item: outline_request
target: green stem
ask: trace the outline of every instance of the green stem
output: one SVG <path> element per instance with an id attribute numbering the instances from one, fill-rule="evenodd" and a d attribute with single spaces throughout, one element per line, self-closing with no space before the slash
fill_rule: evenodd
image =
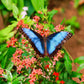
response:
<path id="1" fill-rule="evenodd" d="M 67 52 L 72 61 L 73 63 L 74 61 L 74 60 L 65 47 L 63 47 Z"/>

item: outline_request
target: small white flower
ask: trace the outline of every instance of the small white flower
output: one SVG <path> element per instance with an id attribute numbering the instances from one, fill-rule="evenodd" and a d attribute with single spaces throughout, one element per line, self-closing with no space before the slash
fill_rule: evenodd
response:
<path id="1" fill-rule="evenodd" d="M 21 12 L 22 18 L 26 17 L 24 16 L 27 15 L 26 11 L 22 11 L 24 12 Z"/>
<path id="2" fill-rule="evenodd" d="M 28 10 L 28 7 L 23 7 L 23 10 L 26 11 Z"/>
<path id="3" fill-rule="evenodd" d="M 28 10 L 28 7 L 23 7 L 23 11 L 21 12 L 22 18 L 26 18 L 24 17 L 28 14 L 27 13 L 26 11 Z"/>

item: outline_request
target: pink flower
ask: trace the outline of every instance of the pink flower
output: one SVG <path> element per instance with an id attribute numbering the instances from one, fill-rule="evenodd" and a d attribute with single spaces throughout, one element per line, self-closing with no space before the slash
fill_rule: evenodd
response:
<path id="1" fill-rule="evenodd" d="M 54 61 L 53 64 L 54 65 L 57 63 Z"/>
<path id="2" fill-rule="evenodd" d="M 42 75 L 43 73 L 41 69 L 37 69 L 36 72 L 38 75 Z"/>
<path id="3" fill-rule="evenodd" d="M 2 75 L 4 71 L 4 70 L 0 68 L 0 75 Z"/>
<path id="4" fill-rule="evenodd" d="M 59 24 L 59 26 L 58 24 L 55 28 L 57 33 L 58 32 L 62 30 L 64 30 L 64 27 L 63 26 Z"/>
<path id="5" fill-rule="evenodd" d="M 15 47 L 15 43 L 17 42 L 17 39 L 13 37 L 9 40 L 11 41 L 7 41 L 7 47 L 11 47 L 9 46 Z"/>
<path id="6" fill-rule="evenodd" d="M 20 27 L 25 28 L 23 27 L 28 28 L 28 25 L 23 23 L 25 22 L 23 20 L 19 20 L 21 21 L 18 21 L 17 28 L 18 30 Z M 24 16 L 23 14 L 22 18 L 26 17 Z"/>
<path id="7" fill-rule="evenodd" d="M 34 16 L 33 19 L 33 21 L 38 22 L 40 19 L 40 17 L 38 16 Z"/>
<path id="8" fill-rule="evenodd" d="M 22 50 L 21 48 L 18 52 L 20 55 L 24 52 Z"/>
<path id="9" fill-rule="evenodd" d="M 34 63 L 36 60 L 36 58 L 32 57 L 31 59 L 31 63 Z"/>
<path id="10" fill-rule="evenodd" d="M 54 56 L 54 61 L 59 61 L 58 57 Z"/>
<path id="11" fill-rule="evenodd" d="M 24 39 L 23 38 L 21 43 L 24 44 L 26 43 L 26 40 Z"/>
<path id="12" fill-rule="evenodd" d="M 38 75 L 42 75 L 43 74 L 41 69 L 33 69 L 32 73 L 30 74 L 28 78 L 30 78 L 29 83 L 30 81 L 30 84 L 34 83 L 35 80 L 36 82 L 36 73 Z"/>
<path id="13" fill-rule="evenodd" d="M 23 65 L 19 65 L 17 68 L 17 73 L 19 70 L 20 72 L 23 67 L 24 69 L 24 66 Z"/>
<path id="14" fill-rule="evenodd" d="M 60 50 L 57 52 L 57 57 L 62 57 L 62 54 Z"/>
<path id="15" fill-rule="evenodd" d="M 42 14 L 42 11 L 38 11 L 39 14 Z"/>
<path id="16" fill-rule="evenodd" d="M 81 82 L 84 82 L 84 75 L 82 75 L 81 80 Z"/>

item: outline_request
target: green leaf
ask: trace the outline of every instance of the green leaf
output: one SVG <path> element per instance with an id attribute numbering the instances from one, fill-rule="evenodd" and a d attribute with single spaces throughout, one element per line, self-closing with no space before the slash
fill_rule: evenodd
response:
<path id="1" fill-rule="evenodd" d="M 3 58 L 4 60 L 5 55 L 7 54 L 7 50 L 3 52 L 2 52 L 0 56 L 0 62 Z"/>
<path id="2" fill-rule="evenodd" d="M 15 22 L 11 25 L 10 25 L 7 27 L 1 30 L 0 31 L 0 42 L 4 42 L 2 41 L 6 40 L 14 35 L 15 31 L 14 32 L 10 32 L 14 29 L 15 26 L 16 28 L 17 22 Z"/>
<path id="3" fill-rule="evenodd" d="M 74 60 L 74 64 L 75 63 L 81 64 L 84 63 L 84 56 L 82 56 L 77 58 Z"/>
<path id="4" fill-rule="evenodd" d="M 12 11 L 13 9 L 13 14 L 14 18 L 18 19 L 17 18 L 19 17 L 17 17 L 19 13 L 19 11 L 16 5 L 14 4 L 12 4 L 12 9 L 13 7 Z"/>
<path id="5" fill-rule="evenodd" d="M 8 10 L 12 10 L 12 0 L 1 0 L 1 1 Z"/>
<path id="6" fill-rule="evenodd" d="M 63 49 L 64 53 L 64 57 L 65 61 L 64 60 L 65 67 L 69 74 L 70 73 L 71 75 L 72 67 L 72 63 L 69 57 L 69 55 L 65 49 Z"/>
<path id="7" fill-rule="evenodd" d="M 0 37 L 3 36 L 7 36 L 14 28 L 14 26 L 15 28 L 18 22 L 14 22 L 14 23 L 5 28 L 1 30 L 0 31 Z"/>
<path id="8" fill-rule="evenodd" d="M 3 4 L 0 4 L 0 10 L 4 9 L 5 8 Z"/>
<path id="9" fill-rule="evenodd" d="M 6 84 L 8 83 L 3 80 L 2 79 L 0 76 L 0 84 Z"/>
<path id="10" fill-rule="evenodd" d="M 63 25 L 63 24 L 65 20 L 65 17 L 60 24 Z"/>
<path id="11" fill-rule="evenodd" d="M 61 72 L 63 70 L 64 66 L 64 64 L 63 64 L 59 61 L 57 61 L 56 64 L 56 70 L 57 72 Z"/>
<path id="12" fill-rule="evenodd" d="M 64 74 L 64 79 L 66 80 L 68 77 L 68 73 L 66 71 Z"/>
<path id="13" fill-rule="evenodd" d="M 17 6 L 20 12 L 21 14 L 21 11 L 24 9 L 22 9 L 24 6 L 24 0 L 17 0 Z M 16 0 L 14 0 L 14 1 L 15 1 Z M 29 0 L 29 1 L 30 1 L 31 0 Z"/>
<path id="14" fill-rule="evenodd" d="M 16 79 L 19 74 L 18 74 L 16 70 L 13 74 L 13 80 Z"/>
<path id="15" fill-rule="evenodd" d="M 75 72 L 73 71 L 71 75 L 71 77 L 74 77 L 81 78 L 82 74 L 77 72 Z"/>
<path id="16" fill-rule="evenodd" d="M 4 58 L 1 63 L 2 68 L 8 67 L 7 66 L 7 64 L 9 64 L 11 60 L 10 59 L 15 51 L 16 51 L 16 48 L 10 47 L 9 47 L 7 52 Z"/>
<path id="17" fill-rule="evenodd" d="M 28 56 L 28 52 L 26 51 L 25 50 L 23 54 L 22 52 L 22 56 Z"/>
<path id="18" fill-rule="evenodd" d="M 28 74 L 32 73 L 31 72 L 31 69 L 29 67 L 28 69 Z"/>
<path id="19" fill-rule="evenodd" d="M 49 28 L 51 32 L 56 32 L 55 28 L 54 30 L 54 26 L 55 25 L 51 24 L 50 23 Z"/>
<path id="20" fill-rule="evenodd" d="M 6 74 L 3 74 L 1 75 L 9 81 L 12 81 L 13 75 L 12 77 L 12 73 L 8 70 L 6 70 Z"/>
<path id="21" fill-rule="evenodd" d="M 5 43 L 1 44 L 0 45 L 0 52 L 4 51 L 7 46 L 7 44 L 3 44 Z"/>
<path id="22" fill-rule="evenodd" d="M 76 9 L 79 5 L 79 1 L 81 0 L 74 0 L 74 6 Z"/>
<path id="23" fill-rule="evenodd" d="M 28 13 L 27 11 L 29 17 L 30 16 L 34 13 L 35 10 L 31 2 L 31 0 L 25 0 L 24 5 L 28 7 Z"/>
<path id="24" fill-rule="evenodd" d="M 34 21 L 29 18 L 31 17 L 26 16 L 24 19 L 24 23 L 29 25 L 30 26 L 34 24 Z"/>
<path id="25" fill-rule="evenodd" d="M 34 8 L 37 12 L 42 9 L 44 9 L 44 0 L 39 0 L 41 1 L 37 0 L 31 0 L 32 4 Z"/>
<path id="26" fill-rule="evenodd" d="M 65 21 L 66 26 L 67 25 L 71 25 L 71 26 L 76 28 L 79 29 L 80 27 L 80 26 L 79 22 L 75 21 L 78 19 L 76 18 L 78 17 L 74 16 L 72 18 Z"/>
<path id="27" fill-rule="evenodd" d="M 20 84 L 20 80 L 23 80 L 24 76 L 21 76 L 17 77 L 14 81 L 13 79 L 12 84 Z"/>
<path id="28" fill-rule="evenodd" d="M 7 56 L 5 56 L 1 63 L 1 67 L 4 69 L 6 65 L 7 60 Z"/>
<path id="29" fill-rule="evenodd" d="M 79 84 L 74 81 L 70 79 L 66 79 L 68 80 L 64 80 L 66 84 Z"/>
<path id="30" fill-rule="evenodd" d="M 48 57 L 43 57 L 45 58 L 41 59 L 41 62 L 48 61 L 51 59 Z"/>
<path id="31" fill-rule="evenodd" d="M 13 37 L 16 32 L 17 31 L 14 31 L 8 34 L 10 35 L 7 36 L 3 36 L 0 38 L 0 42 L 2 42 L 9 39 L 9 38 Z"/>
<path id="32" fill-rule="evenodd" d="M 7 15 L 8 11 L 4 9 L 5 10 L 2 10 L 3 17 L 5 15 Z"/>
<path id="33" fill-rule="evenodd" d="M 83 64 L 79 64 L 81 65 L 77 68 L 77 72 L 78 72 L 84 68 L 84 63 Z"/>
<path id="34" fill-rule="evenodd" d="M 64 30 L 70 32 L 70 33 L 74 34 L 74 32 L 71 28 L 71 25 L 67 26 L 66 26 Z"/>
<path id="35" fill-rule="evenodd" d="M 20 0 L 12 0 L 13 3 L 18 4 L 16 3 Z"/>
<path id="36" fill-rule="evenodd" d="M 49 12 L 48 13 L 48 17 L 49 21 L 51 21 L 53 17 L 57 12 L 58 14 L 58 11 L 57 10 L 53 10 Z"/>
<path id="37" fill-rule="evenodd" d="M 14 64 L 10 61 L 10 62 L 6 68 L 6 69 L 10 71 L 13 67 Z"/>

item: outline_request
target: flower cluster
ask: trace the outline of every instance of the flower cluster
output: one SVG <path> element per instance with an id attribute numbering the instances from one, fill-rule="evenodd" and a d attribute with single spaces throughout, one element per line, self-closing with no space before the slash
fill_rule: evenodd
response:
<path id="1" fill-rule="evenodd" d="M 45 69 L 49 68 L 49 64 L 45 66 Z"/>
<path id="2" fill-rule="evenodd" d="M 10 46 L 15 47 L 15 43 L 17 42 L 17 39 L 13 37 L 9 40 L 11 41 L 7 41 L 7 45 L 8 49 Z"/>
<path id="3" fill-rule="evenodd" d="M 44 26 L 41 24 L 36 24 L 37 31 L 36 29 L 36 31 L 42 36 L 48 36 L 50 31 L 48 29 L 44 29 Z"/>
<path id="4" fill-rule="evenodd" d="M 57 53 L 57 56 L 54 56 L 53 61 L 53 65 L 55 65 L 56 61 L 59 61 L 59 58 L 62 58 L 62 53 L 60 49 Z"/>
<path id="5" fill-rule="evenodd" d="M 31 80 L 29 80 L 30 84 L 35 84 L 33 83 L 37 80 L 36 76 L 38 75 L 42 75 L 43 73 L 41 69 L 33 69 L 32 73 L 30 74 L 28 78 Z"/>
<path id="6" fill-rule="evenodd" d="M 56 82 L 56 83 L 59 82 L 59 84 L 63 84 L 65 83 L 62 79 L 61 81 L 59 75 L 61 75 L 61 71 L 60 73 L 57 72 L 59 72 L 56 67 L 57 66 L 55 66 L 57 62 L 58 64 L 59 59 L 62 58 L 62 52 L 60 49 L 58 52 L 55 56 L 50 58 L 51 59 L 47 59 L 48 57 L 41 58 L 43 57 L 41 57 L 37 54 L 35 52 L 31 47 L 30 43 L 29 45 L 29 40 L 28 42 L 22 34 L 20 40 L 16 41 L 18 40 L 13 37 L 12 36 L 11 40 L 6 43 L 8 44 L 7 47 L 14 46 L 12 47 L 16 47 L 16 50 L 14 54 L 13 53 L 12 61 L 16 67 L 17 69 L 17 73 L 18 73 L 25 76 L 24 80 L 25 79 L 26 80 L 27 78 L 30 83 L 31 84 L 35 84 L 35 82 L 39 82 L 40 83 L 44 82 L 44 79 L 48 81 L 49 83 L 49 81 Z M 50 33 L 55 32 L 54 30 L 56 30 L 56 32 L 58 32 L 65 29 L 64 28 L 62 25 L 58 24 L 60 25 L 58 25 L 54 28 L 55 27 L 49 24 L 51 23 L 47 21 L 46 18 L 48 18 L 47 16 L 45 19 L 45 15 L 44 13 L 40 11 L 37 12 L 39 13 L 32 18 L 34 19 L 27 18 L 29 19 L 26 21 L 30 20 L 28 24 L 25 24 L 25 22 L 27 23 L 25 20 L 24 22 L 25 18 L 24 19 L 19 21 L 17 25 L 17 29 L 20 28 L 28 28 L 33 30 L 40 34 L 41 36 L 46 37 L 50 34 Z M 29 70 L 29 73 L 26 72 Z M 52 26 L 52 28 L 48 28 L 50 27 Z M 40 77 L 41 79 L 41 80 L 39 79 Z M 42 15 L 44 14 L 44 16 Z M 42 19 L 42 23 L 41 21 Z M 16 45 L 17 43 L 17 47 Z M 40 16 L 37 16 L 38 15 Z M 60 62 L 61 64 L 61 61 Z"/>
<path id="7" fill-rule="evenodd" d="M 22 68 L 26 67 L 27 70 L 29 66 L 30 68 L 31 66 L 35 61 L 36 63 L 36 58 L 32 57 L 31 59 L 27 56 L 26 58 L 24 55 L 24 59 L 22 59 L 22 55 L 23 51 L 21 49 L 19 50 L 15 50 L 17 51 L 13 54 L 12 61 L 17 68 L 17 72 L 21 71 Z"/>
<path id="8" fill-rule="evenodd" d="M 59 80 L 59 73 L 58 72 L 54 72 L 53 74 L 55 77 L 56 81 Z M 65 83 L 62 79 L 62 81 L 60 81 L 60 84 L 64 84 Z"/>
<path id="9" fill-rule="evenodd" d="M 19 20 L 21 21 L 18 21 L 17 28 L 18 30 L 20 27 L 25 28 L 23 27 L 28 28 L 29 28 L 27 24 L 26 23 L 25 25 L 23 20 Z"/>
<path id="10" fill-rule="evenodd" d="M 63 25 L 59 25 L 61 24 L 57 25 L 54 29 L 56 30 L 56 32 L 62 31 L 60 30 L 64 30 L 64 29 Z"/>

